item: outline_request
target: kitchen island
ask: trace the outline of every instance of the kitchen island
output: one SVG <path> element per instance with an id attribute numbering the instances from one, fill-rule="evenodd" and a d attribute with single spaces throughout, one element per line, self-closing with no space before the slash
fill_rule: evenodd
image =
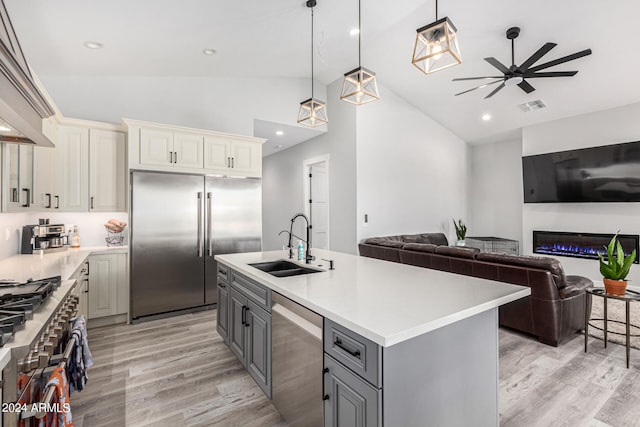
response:
<path id="1" fill-rule="evenodd" d="M 247 340 L 255 340 L 242 351 L 248 371 L 270 397 L 271 341 L 271 291 L 323 317 L 323 356 L 322 393 L 325 426 L 362 425 L 373 426 L 476 425 L 498 425 L 498 307 L 531 294 L 529 288 L 357 256 L 321 250 L 313 250 L 316 260 L 310 266 L 323 271 L 289 277 L 277 277 L 249 265 L 288 258 L 285 251 L 259 252 L 216 256 L 220 269 L 219 284 L 244 298 L 248 302 L 223 306 L 226 300 L 219 301 L 219 322 L 228 321 L 226 341 L 239 358 L 237 330 L 243 333 L 245 326 L 250 326 Z M 264 319 L 258 323 L 249 322 L 249 313 Z M 329 263 L 321 259 L 334 260 L 335 270 L 329 270 Z M 254 352 L 258 342 L 265 347 L 263 352 Z M 240 330 L 232 326 L 235 319 L 243 326 Z"/>

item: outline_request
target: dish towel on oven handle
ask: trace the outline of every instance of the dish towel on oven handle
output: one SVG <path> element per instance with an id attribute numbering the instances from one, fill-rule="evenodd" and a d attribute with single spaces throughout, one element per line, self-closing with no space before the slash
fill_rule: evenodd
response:
<path id="1" fill-rule="evenodd" d="M 42 394 L 43 400 L 47 390 L 50 386 L 54 388 L 54 392 L 52 401 L 53 407 L 47 409 L 46 415 L 39 422 L 38 427 L 74 427 L 70 406 L 69 395 L 69 388 L 67 380 L 67 376 L 64 368 L 60 367 L 56 367 L 49 378 L 47 385 L 44 389 Z"/>
<path id="2" fill-rule="evenodd" d="M 69 359 L 67 362 L 67 371 L 70 388 L 70 392 L 77 391 L 82 391 L 85 387 L 88 380 L 87 368 L 93 365 L 93 361 L 91 353 L 89 349 L 86 330 L 86 323 L 84 317 L 81 316 L 73 321 L 73 327 L 71 333 L 71 338 L 75 338 L 75 342 Z"/>

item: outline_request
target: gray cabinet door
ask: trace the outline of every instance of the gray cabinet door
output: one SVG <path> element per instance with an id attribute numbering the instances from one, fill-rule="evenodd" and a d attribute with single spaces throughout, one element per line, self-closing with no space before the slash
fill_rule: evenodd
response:
<path id="1" fill-rule="evenodd" d="M 381 390 L 375 389 L 361 378 L 353 374 L 339 363 L 325 354 L 324 359 L 325 375 L 324 379 L 325 383 L 324 390 L 325 395 L 324 406 L 324 427 L 379 427 L 382 421 L 381 412 Z"/>
<path id="2" fill-rule="evenodd" d="M 217 331 L 223 339 L 226 344 L 229 345 L 229 312 L 228 308 L 229 302 L 229 298 L 228 285 L 221 281 L 219 281 L 217 287 L 217 299 L 218 303 L 217 308 Z"/>
<path id="3" fill-rule="evenodd" d="M 248 302 L 246 297 L 232 287 L 229 287 L 229 330 L 229 343 L 230 349 L 242 363 L 246 367 L 245 345 L 246 347 L 246 330 L 245 326 L 247 302 Z"/>
<path id="4" fill-rule="evenodd" d="M 248 310 L 246 316 L 248 327 L 246 353 L 247 361 L 246 366 L 249 373 L 264 392 L 271 399 L 271 315 L 259 307 L 251 301 L 248 301 Z"/>

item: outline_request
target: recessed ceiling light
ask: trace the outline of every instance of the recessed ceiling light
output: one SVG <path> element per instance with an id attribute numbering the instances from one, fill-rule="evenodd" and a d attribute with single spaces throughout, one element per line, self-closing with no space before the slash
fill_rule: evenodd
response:
<path id="1" fill-rule="evenodd" d="M 7 131 L 11 131 L 12 129 L 8 127 L 4 126 L 0 126 L 0 131 L 6 132 Z"/>
<path id="2" fill-rule="evenodd" d="M 84 41 L 84 46 L 90 49 L 101 49 L 103 46 L 103 44 L 95 41 L 86 41 L 85 43 Z"/>
<path id="3" fill-rule="evenodd" d="M 203 50 L 203 54 L 208 55 L 213 55 L 217 53 L 218 52 L 214 49 L 208 48 Z"/>
<path id="4" fill-rule="evenodd" d="M 351 36 L 355 36 L 359 34 L 360 32 L 361 31 L 357 28 L 352 28 L 354 29 L 351 29 L 349 33 Z"/>
<path id="5" fill-rule="evenodd" d="M 487 121 L 491 120 L 492 116 L 490 114 L 486 114 L 482 115 L 482 121 Z"/>
<path id="6" fill-rule="evenodd" d="M 274 133 L 276 133 L 276 135 L 280 136 L 284 135 L 284 132 L 282 130 L 278 130 Z"/>

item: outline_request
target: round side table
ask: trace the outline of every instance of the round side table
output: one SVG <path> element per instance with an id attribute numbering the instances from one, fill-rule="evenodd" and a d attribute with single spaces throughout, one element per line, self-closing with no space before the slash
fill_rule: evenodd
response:
<path id="1" fill-rule="evenodd" d="M 629 368 L 630 346 L 630 337 L 639 337 L 640 334 L 631 334 L 631 327 L 640 330 L 640 326 L 634 325 L 630 323 L 630 305 L 631 301 L 640 301 L 640 292 L 628 289 L 624 295 L 615 295 L 607 294 L 604 288 L 592 286 L 586 289 L 585 308 L 585 324 L 584 328 L 585 338 L 585 353 L 587 352 L 588 340 L 588 330 L 589 326 L 604 332 L 604 347 L 607 348 L 607 338 L 609 333 L 626 336 L 626 367 Z M 607 303 L 609 299 L 615 299 L 625 301 L 625 321 L 612 320 L 608 320 Z M 593 296 L 603 297 L 603 303 L 604 313 L 602 319 L 596 318 L 590 319 L 590 313 L 589 309 Z M 626 332 L 624 334 L 612 331 L 608 331 L 608 322 L 613 322 L 625 325 Z M 596 321 L 603 321 L 603 328 L 600 328 L 590 323 L 590 320 Z"/>

